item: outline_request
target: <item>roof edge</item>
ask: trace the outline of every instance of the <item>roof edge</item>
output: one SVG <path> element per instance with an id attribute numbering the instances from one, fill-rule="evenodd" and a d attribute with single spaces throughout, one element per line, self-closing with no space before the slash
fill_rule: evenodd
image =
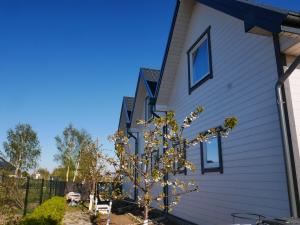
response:
<path id="1" fill-rule="evenodd" d="M 159 92 L 160 86 L 161 86 L 162 78 L 164 72 L 165 66 L 167 59 L 171 43 L 173 35 L 176 22 L 178 13 L 180 6 L 180 0 L 176 0 L 176 6 L 174 11 L 171 25 L 168 37 L 167 45 L 165 51 L 161 68 L 160 73 L 160 75 L 157 84 L 154 96 L 155 102 L 156 103 Z"/>

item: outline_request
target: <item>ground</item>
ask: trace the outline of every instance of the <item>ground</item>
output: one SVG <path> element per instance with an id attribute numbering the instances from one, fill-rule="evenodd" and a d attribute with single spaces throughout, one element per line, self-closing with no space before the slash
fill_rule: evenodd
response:
<path id="1" fill-rule="evenodd" d="M 141 224 L 142 220 L 142 210 L 135 205 L 127 201 L 114 201 L 112 209 L 110 225 L 136 225 Z M 92 214 L 88 210 L 86 205 L 80 205 L 75 207 L 68 207 L 63 220 L 63 225 L 105 225 L 107 220 L 106 219 L 106 215 L 100 215 L 96 217 Z M 149 215 L 150 219 L 157 221 L 153 224 L 162 225 L 179 225 L 174 222 L 169 221 L 165 218 L 161 212 L 156 210 L 152 210 Z M 159 219 L 159 221 L 156 220 Z"/>
<path id="2" fill-rule="evenodd" d="M 66 225 L 92 225 L 90 218 L 90 214 L 89 213 L 85 211 L 75 210 L 68 210 L 65 215 L 63 220 L 63 224 Z"/>
<path id="3" fill-rule="evenodd" d="M 97 218 L 96 218 L 88 211 L 86 207 L 68 207 L 63 220 L 63 225 L 105 225 L 106 223 L 106 215 L 101 215 Z M 111 216 L 111 220 L 110 224 L 113 225 L 132 225 L 137 223 L 134 223 L 132 217 L 127 213 L 120 215 L 119 215 L 112 213 Z"/>

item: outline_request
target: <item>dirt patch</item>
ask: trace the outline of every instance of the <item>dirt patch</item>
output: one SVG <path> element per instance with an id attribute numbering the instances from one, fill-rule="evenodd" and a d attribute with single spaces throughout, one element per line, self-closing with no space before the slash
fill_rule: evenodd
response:
<path id="1" fill-rule="evenodd" d="M 93 225 L 90 218 L 90 214 L 88 211 L 76 210 L 67 210 L 64 217 L 63 221 L 63 225 Z"/>
<path id="2" fill-rule="evenodd" d="M 131 217 L 127 214 L 121 215 L 111 214 L 111 216 L 110 225 L 130 225 L 137 224 L 139 223 L 134 223 Z M 97 225 L 105 225 L 107 220 L 106 217 L 106 215 L 100 215 L 100 216 L 97 220 Z"/>
<path id="3" fill-rule="evenodd" d="M 126 201 L 119 200 L 121 201 L 114 201 L 112 210 L 115 215 L 127 215 L 131 218 L 134 224 L 140 224 L 137 220 L 133 220 L 134 219 L 127 214 L 132 214 L 134 218 L 135 216 L 140 221 L 144 220 L 143 219 L 143 209 L 139 207 L 133 202 L 129 200 L 124 200 Z M 165 215 L 162 211 L 155 209 L 151 209 L 149 213 L 149 218 L 152 223 L 156 225 L 180 225 L 172 221 L 170 221 Z"/>

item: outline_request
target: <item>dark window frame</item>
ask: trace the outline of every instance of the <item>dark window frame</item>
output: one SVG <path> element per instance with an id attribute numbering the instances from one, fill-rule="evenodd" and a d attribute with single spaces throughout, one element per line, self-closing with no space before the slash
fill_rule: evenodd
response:
<path id="1" fill-rule="evenodd" d="M 218 143 L 218 150 L 219 162 L 219 166 L 217 167 L 205 168 L 204 157 L 204 149 L 203 142 L 200 143 L 201 165 L 201 170 L 202 174 L 208 173 L 211 172 L 220 172 L 218 173 L 223 174 L 224 172 L 223 164 L 223 160 L 222 151 L 223 153 L 222 144 L 222 137 L 220 133 L 219 132 L 217 137 Z"/>
<path id="2" fill-rule="evenodd" d="M 159 150 L 155 150 L 151 152 L 151 164 L 150 162 L 151 167 L 150 170 L 152 174 L 154 168 L 157 168 L 158 170 L 159 166 L 158 164 L 159 160 Z"/>
<path id="3" fill-rule="evenodd" d="M 200 36 L 195 42 L 188 50 L 187 52 L 188 66 L 188 87 L 189 95 L 200 86 L 208 80 L 213 78 L 212 58 L 211 43 L 211 39 L 210 32 L 211 26 L 209 26 Z M 206 34 L 207 36 L 208 44 L 209 70 L 210 73 L 198 81 L 194 84 L 191 83 L 192 79 L 191 65 L 190 65 L 192 60 L 191 57 L 191 53 L 196 49 L 194 49 L 197 45 L 205 36 Z"/>
<path id="4" fill-rule="evenodd" d="M 152 100 L 150 96 L 147 96 L 145 99 L 144 110 L 145 112 L 144 113 L 145 121 L 148 122 L 152 120 L 154 118 L 153 113 L 154 105 L 152 104 Z M 149 114 L 151 115 L 148 115 Z"/>

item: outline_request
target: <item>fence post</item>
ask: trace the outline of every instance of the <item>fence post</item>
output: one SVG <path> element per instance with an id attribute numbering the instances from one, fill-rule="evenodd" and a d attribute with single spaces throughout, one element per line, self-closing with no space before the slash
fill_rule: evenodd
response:
<path id="1" fill-rule="evenodd" d="M 41 187 L 40 194 L 40 206 L 42 204 L 43 200 L 43 193 L 44 183 L 44 179 L 42 179 Z"/>
<path id="2" fill-rule="evenodd" d="M 49 200 L 52 196 L 52 180 L 50 176 L 49 185 Z"/>
<path id="3" fill-rule="evenodd" d="M 57 194 L 57 180 L 55 180 L 55 189 L 54 196 L 58 195 Z"/>
<path id="4" fill-rule="evenodd" d="M 24 208 L 23 215 L 25 216 L 27 212 L 28 197 L 29 193 L 30 178 L 29 176 L 27 177 L 26 190 L 24 202 Z"/>

